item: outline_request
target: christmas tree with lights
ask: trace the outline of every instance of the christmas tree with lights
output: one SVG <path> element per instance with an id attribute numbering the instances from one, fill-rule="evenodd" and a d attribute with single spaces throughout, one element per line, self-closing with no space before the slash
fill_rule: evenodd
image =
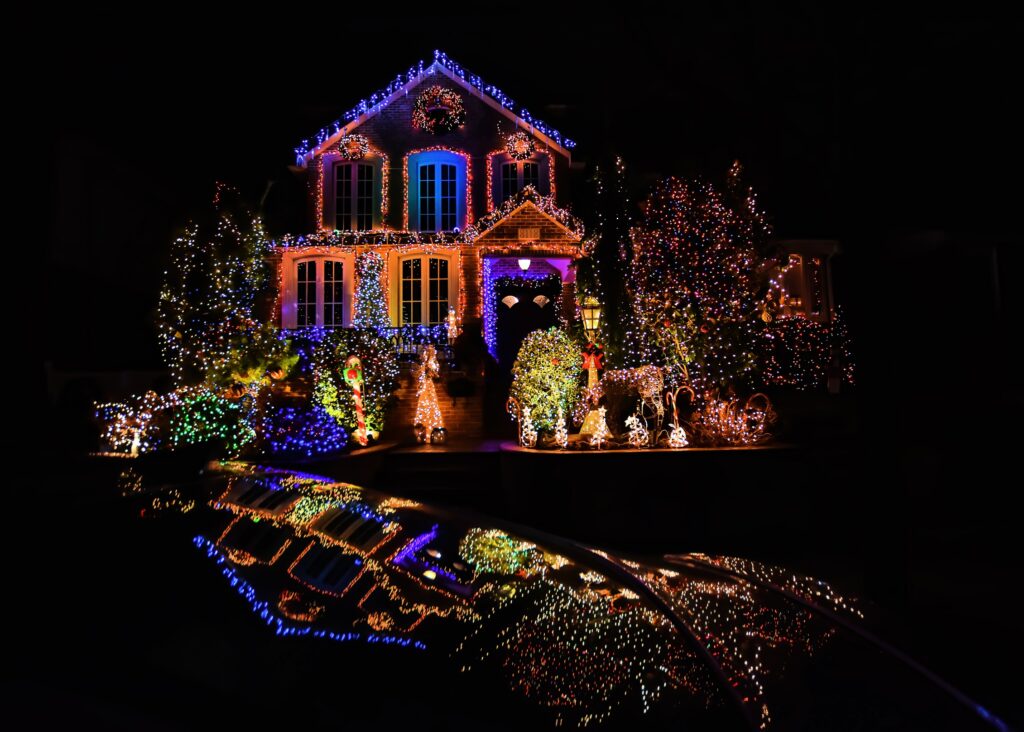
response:
<path id="1" fill-rule="evenodd" d="M 371 328 L 382 329 L 390 326 L 383 280 L 384 260 L 378 252 L 369 251 L 360 255 L 356 261 L 356 275 L 357 279 L 355 312 L 352 325 L 357 328 Z"/>
<path id="2" fill-rule="evenodd" d="M 770 228 L 750 188 L 743 188 L 739 163 L 732 165 L 724 191 L 707 181 L 670 178 L 658 184 L 647 202 L 644 215 L 633 234 L 634 255 L 629 278 L 634 307 L 644 337 L 635 339 L 639 361 L 665 366 L 667 384 L 691 384 L 699 395 L 728 385 L 747 384 L 756 367 L 757 337 L 765 325 L 762 315 L 767 306 L 768 274 L 772 261 L 767 255 Z"/>

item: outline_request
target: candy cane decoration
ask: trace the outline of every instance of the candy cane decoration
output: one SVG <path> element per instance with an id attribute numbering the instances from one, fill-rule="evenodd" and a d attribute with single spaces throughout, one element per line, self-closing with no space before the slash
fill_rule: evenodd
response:
<path id="1" fill-rule="evenodd" d="M 695 399 L 695 391 L 690 387 L 685 385 L 679 387 L 673 392 L 666 392 L 665 397 L 665 401 L 672 407 L 673 415 L 673 428 L 669 437 L 669 446 L 675 448 L 681 448 L 689 445 L 684 429 L 680 423 L 678 415 L 677 400 L 679 392 L 685 390 L 689 394 L 691 402 Z"/>
<path id="2" fill-rule="evenodd" d="M 355 436 L 360 445 L 364 446 L 368 443 L 361 389 L 363 382 L 363 375 L 361 361 L 358 357 L 353 355 L 346 360 L 343 367 L 343 373 L 345 381 L 353 390 L 357 422 L 357 428 Z"/>

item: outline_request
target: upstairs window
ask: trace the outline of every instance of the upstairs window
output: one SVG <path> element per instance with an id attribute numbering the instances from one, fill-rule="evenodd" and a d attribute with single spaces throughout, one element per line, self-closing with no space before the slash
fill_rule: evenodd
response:
<path id="1" fill-rule="evenodd" d="M 408 222 L 413 229 L 424 232 L 441 232 L 464 228 L 466 217 L 466 160 L 462 155 L 448 151 L 432 151 L 410 155 L 408 163 L 409 186 L 408 197 L 409 201 Z"/>
<path id="2" fill-rule="evenodd" d="M 375 193 L 375 169 L 373 164 L 357 162 L 340 162 L 335 164 L 335 228 L 341 230 L 365 231 L 373 228 Z"/>
<path id="3" fill-rule="evenodd" d="M 496 188 L 499 197 L 496 203 L 501 204 L 513 197 L 527 186 L 533 186 L 540 194 L 548 195 L 547 185 L 541 182 L 541 164 L 536 161 L 511 161 L 500 164 L 500 185 Z"/>

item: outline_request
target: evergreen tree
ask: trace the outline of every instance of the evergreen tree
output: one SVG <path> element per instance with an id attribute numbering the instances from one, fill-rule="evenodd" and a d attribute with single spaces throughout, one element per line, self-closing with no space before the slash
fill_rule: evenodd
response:
<path id="1" fill-rule="evenodd" d="M 199 222 L 190 224 L 184 233 L 172 244 L 170 265 L 165 272 L 158 307 L 158 325 L 164 359 L 177 385 L 201 383 L 210 373 L 222 371 L 239 347 L 239 338 L 260 328 L 259 304 L 272 280 L 272 269 L 267 256 L 270 246 L 261 218 L 242 202 L 238 191 L 219 183 L 210 214 Z"/>
<path id="2" fill-rule="evenodd" d="M 724 192 L 707 181 L 670 178 L 659 183 L 648 200 L 642 221 L 634 233 L 634 255 L 629 277 L 632 299 L 639 322 L 638 357 L 666 367 L 667 384 L 691 384 L 698 392 L 747 383 L 756 366 L 756 338 L 765 324 L 760 315 L 764 310 L 770 260 L 766 257 L 770 228 L 763 213 L 759 212 L 753 192 L 742 187 L 740 166 L 736 162 L 730 171 Z"/>
<path id="3" fill-rule="evenodd" d="M 360 254 L 356 261 L 356 272 L 357 280 L 355 313 L 352 325 L 357 328 L 386 328 L 390 326 L 386 297 L 382 276 L 385 262 L 379 253 L 371 251 Z"/>

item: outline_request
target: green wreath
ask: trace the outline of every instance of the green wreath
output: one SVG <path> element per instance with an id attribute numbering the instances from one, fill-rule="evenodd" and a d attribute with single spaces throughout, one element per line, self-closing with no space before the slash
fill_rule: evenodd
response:
<path id="1" fill-rule="evenodd" d="M 412 123 L 414 128 L 434 134 L 439 134 L 452 131 L 462 126 L 466 120 L 465 110 L 461 97 L 455 91 L 439 86 L 434 86 L 427 89 L 418 96 L 414 104 L 412 116 Z"/>

